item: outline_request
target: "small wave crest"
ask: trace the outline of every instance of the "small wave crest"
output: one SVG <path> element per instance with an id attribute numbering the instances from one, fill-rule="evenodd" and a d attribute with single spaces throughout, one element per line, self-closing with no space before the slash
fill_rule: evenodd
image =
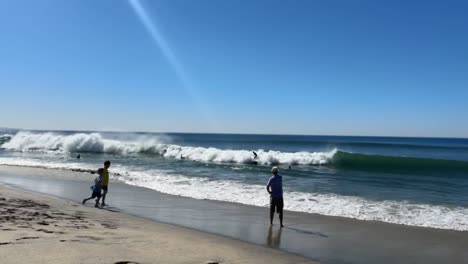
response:
<path id="1" fill-rule="evenodd" d="M 333 166 L 340 169 L 365 171 L 391 173 L 416 174 L 432 175 L 435 174 L 443 174 L 448 176 L 455 175 L 468 175 L 468 162 L 464 161 L 454 160 L 432 159 L 428 158 L 408 157 L 387 156 L 377 155 L 372 155 L 356 153 L 350 153 L 341 151 L 337 151 L 333 157 Z"/>
<path id="2" fill-rule="evenodd" d="M 2 134 L 4 135 L 0 135 L 0 147 L 5 143 L 9 141 L 10 141 L 13 136 L 14 135 L 6 134 Z"/>

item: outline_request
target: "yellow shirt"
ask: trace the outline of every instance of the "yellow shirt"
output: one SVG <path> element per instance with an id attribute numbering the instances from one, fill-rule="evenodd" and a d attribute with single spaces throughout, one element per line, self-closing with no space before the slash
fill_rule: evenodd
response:
<path id="1" fill-rule="evenodd" d="M 103 177 L 102 181 L 101 186 L 105 186 L 104 187 L 108 186 L 109 180 L 109 173 L 107 169 L 104 169 L 103 172 L 102 178 Z"/>

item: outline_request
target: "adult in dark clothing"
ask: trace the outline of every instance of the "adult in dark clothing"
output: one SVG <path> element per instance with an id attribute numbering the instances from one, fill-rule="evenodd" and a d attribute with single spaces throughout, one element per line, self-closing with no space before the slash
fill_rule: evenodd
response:
<path id="1" fill-rule="evenodd" d="M 282 180 L 282 176 L 278 175 L 278 169 L 277 167 L 273 167 L 271 171 L 273 175 L 269 180 L 267 185 L 266 188 L 267 190 L 270 195 L 270 224 L 273 225 L 273 219 L 275 210 L 276 208 L 276 212 L 279 214 L 280 224 L 282 228 L 283 226 L 283 206 L 284 204 L 283 199 Z"/>

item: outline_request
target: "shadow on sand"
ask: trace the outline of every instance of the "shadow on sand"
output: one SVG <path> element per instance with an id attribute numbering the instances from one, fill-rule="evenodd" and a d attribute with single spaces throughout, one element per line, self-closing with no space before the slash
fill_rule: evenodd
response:
<path id="1" fill-rule="evenodd" d="M 314 232 L 300 229 L 291 227 L 284 227 L 284 229 L 287 229 L 295 231 L 299 233 L 305 234 L 318 236 L 326 238 L 328 238 L 328 236 L 322 233 L 318 232 Z"/>

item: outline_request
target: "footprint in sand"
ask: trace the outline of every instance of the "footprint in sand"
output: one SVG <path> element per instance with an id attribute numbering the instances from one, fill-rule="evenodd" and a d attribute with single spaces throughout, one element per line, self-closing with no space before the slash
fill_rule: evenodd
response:
<path id="1" fill-rule="evenodd" d="M 58 240 L 61 242 L 83 242 L 81 240 L 73 239 L 69 240 Z"/>
<path id="2" fill-rule="evenodd" d="M 41 232 L 48 233 L 51 234 L 49 233 L 53 233 L 55 232 L 43 229 L 37 229 L 36 231 Z"/>
<path id="3" fill-rule="evenodd" d="M 108 222 L 103 222 L 105 223 L 101 223 L 101 226 L 105 227 L 103 228 L 113 229 L 117 229 L 118 225 L 117 227 L 117 224 L 112 223 Z"/>
<path id="4" fill-rule="evenodd" d="M 96 241 L 103 240 L 103 238 L 92 236 L 75 236 L 78 238 L 83 238 L 90 239 Z"/>
<path id="5" fill-rule="evenodd" d="M 22 237 L 15 240 L 18 240 L 16 241 L 22 240 L 37 239 L 40 237 Z"/>

